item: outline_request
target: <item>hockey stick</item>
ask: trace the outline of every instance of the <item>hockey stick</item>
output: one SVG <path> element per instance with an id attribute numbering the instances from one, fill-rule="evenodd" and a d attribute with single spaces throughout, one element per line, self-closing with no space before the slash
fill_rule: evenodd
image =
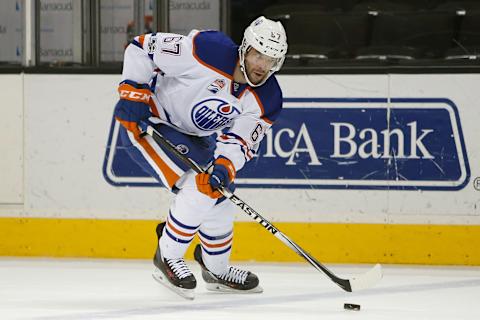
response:
<path id="1" fill-rule="evenodd" d="M 326 267 L 305 251 L 298 245 L 281 232 L 273 225 L 247 204 L 227 189 L 223 188 L 218 190 L 227 198 L 240 208 L 254 220 L 261 224 L 267 230 L 299 255 L 309 262 L 313 267 L 327 275 L 330 279 L 347 292 L 351 292 L 372 287 L 382 278 L 382 269 L 380 264 L 376 264 L 372 269 L 360 276 L 349 279 L 343 279 L 338 277 Z M 196 172 L 201 173 L 206 171 L 191 159 L 179 152 L 174 144 L 173 144 L 146 122 L 140 122 L 140 128 L 143 134 L 147 134 L 153 138 L 156 142 L 174 154 L 177 158 L 183 162 Z"/>

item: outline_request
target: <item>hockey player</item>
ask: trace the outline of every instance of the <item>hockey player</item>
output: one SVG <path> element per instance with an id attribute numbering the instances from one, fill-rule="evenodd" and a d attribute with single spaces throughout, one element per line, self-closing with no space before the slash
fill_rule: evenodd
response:
<path id="1" fill-rule="evenodd" d="M 282 92 L 273 74 L 281 68 L 287 49 L 286 34 L 280 22 L 275 22 L 262 16 L 258 18 L 246 29 L 240 47 L 224 34 L 217 31 L 192 31 L 188 36 L 166 33 L 155 33 L 137 36 L 126 49 L 121 83 L 118 88 L 120 99 L 115 108 L 115 118 L 122 124 L 120 133 L 122 146 L 138 164 L 175 194 L 165 221 L 157 226 L 158 246 L 154 256 L 155 278 L 184 297 L 194 299 L 193 290 L 196 286 L 196 279 L 184 261 L 184 255 L 194 236 L 198 234 L 201 244 L 196 247 L 194 256 L 202 267 L 202 276 L 209 290 L 239 292 L 262 292 L 257 276 L 251 272 L 229 265 L 233 236 L 233 215 L 235 206 L 224 198 L 217 189 L 221 186 L 232 189 L 237 172 L 250 160 L 265 134 L 279 115 L 282 107 Z M 172 154 L 162 148 L 149 136 L 141 137 L 138 122 L 147 120 L 182 152 L 205 168 L 211 167 L 210 173 L 196 174 Z"/>

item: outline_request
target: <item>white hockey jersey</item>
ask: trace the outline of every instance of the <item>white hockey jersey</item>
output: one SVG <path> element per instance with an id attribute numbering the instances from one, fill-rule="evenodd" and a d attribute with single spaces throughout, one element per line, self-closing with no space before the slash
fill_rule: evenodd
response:
<path id="1" fill-rule="evenodd" d="M 153 95 L 149 100 L 151 111 L 154 115 L 193 135 L 204 136 L 218 133 L 215 158 L 221 155 L 231 160 L 237 170 L 241 169 L 247 161 L 253 157 L 253 152 L 269 128 L 278 116 L 282 107 L 282 91 L 273 75 L 261 87 L 252 87 L 234 82 L 233 75 L 238 59 L 238 46 L 228 37 L 219 31 L 199 31 L 193 30 L 188 36 L 166 33 L 147 34 L 136 37 L 126 50 L 121 85 L 125 83 L 148 84 Z"/>

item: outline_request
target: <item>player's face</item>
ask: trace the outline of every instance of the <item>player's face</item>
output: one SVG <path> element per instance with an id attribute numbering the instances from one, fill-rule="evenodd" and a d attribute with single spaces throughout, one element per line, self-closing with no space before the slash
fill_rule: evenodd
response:
<path id="1" fill-rule="evenodd" d="M 246 71 L 249 79 L 253 84 L 257 84 L 261 82 L 268 74 L 269 70 L 273 67 L 276 62 L 276 59 L 265 55 L 259 52 L 252 47 L 247 53 L 245 57 L 245 61 Z"/>

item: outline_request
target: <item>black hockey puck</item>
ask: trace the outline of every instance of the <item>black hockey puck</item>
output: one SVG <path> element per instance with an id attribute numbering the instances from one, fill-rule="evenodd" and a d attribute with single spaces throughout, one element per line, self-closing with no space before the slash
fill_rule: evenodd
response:
<path id="1" fill-rule="evenodd" d="M 357 304 L 345 303 L 344 305 L 344 309 L 347 310 L 361 311 L 360 310 L 361 306 Z"/>

